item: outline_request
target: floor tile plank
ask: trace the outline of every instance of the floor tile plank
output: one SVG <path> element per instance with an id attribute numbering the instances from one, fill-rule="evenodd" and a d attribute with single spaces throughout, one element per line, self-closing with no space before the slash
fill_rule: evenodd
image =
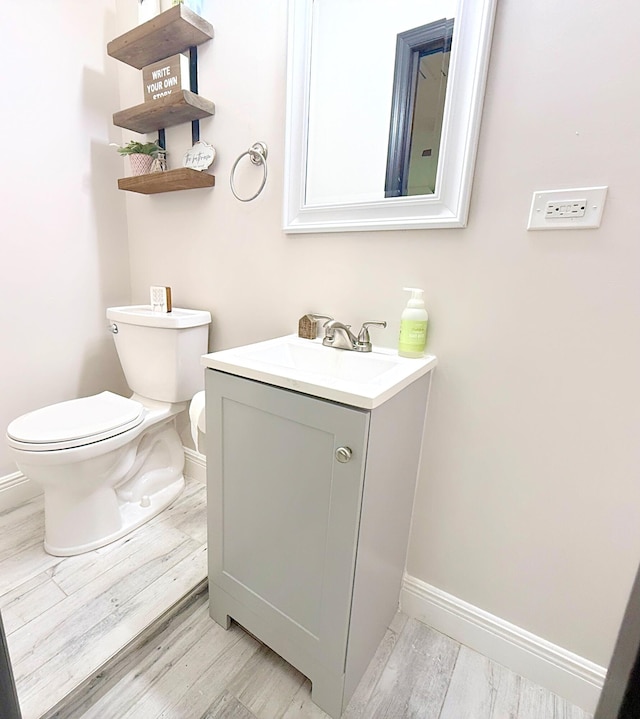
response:
<path id="1" fill-rule="evenodd" d="M 233 695 L 259 719 L 280 719 L 286 711 L 297 692 L 305 681 L 305 677 L 283 659 L 265 646 L 261 645 L 259 650 L 228 686 L 228 691 Z"/>
<path id="2" fill-rule="evenodd" d="M 242 670 L 259 649 L 259 643 L 239 628 L 235 627 L 227 631 L 216 625 L 216 635 L 233 633 L 238 635 L 239 640 L 234 642 L 229 648 L 217 655 L 214 661 L 210 661 L 214 654 L 211 645 L 203 645 L 201 649 L 207 661 L 211 662 L 201 673 L 194 675 L 191 671 L 191 663 L 197 663 L 197 657 L 190 657 L 188 669 L 190 678 L 179 695 L 175 694 L 171 701 L 166 703 L 157 719 L 197 719 L 206 707 L 211 707 L 213 700 L 223 694 L 228 683 Z M 175 683 L 175 676 L 167 676 L 168 687 L 173 688 Z M 126 715 L 126 719 L 137 719 L 137 714 Z M 254 714 L 248 713 L 253 719 Z M 207 620 L 213 623 L 213 619 Z"/>
<path id="3" fill-rule="evenodd" d="M 169 612 L 163 619 L 148 629 L 140 642 L 131 644 L 105 665 L 100 666 L 65 702 L 63 706 L 45 717 L 48 719 L 75 719 L 87 712 L 107 695 L 106 704 L 112 705 L 121 700 L 126 706 L 138 697 L 129 691 L 128 684 L 130 677 L 149 673 L 149 669 L 156 657 L 164 651 L 163 646 L 175 646 L 182 638 L 185 633 L 195 632 L 197 637 L 203 633 L 197 623 L 198 615 L 207 614 L 207 591 L 199 590 L 185 598 L 175 612 Z"/>
<path id="4" fill-rule="evenodd" d="M 179 503 L 174 504 L 153 520 L 157 526 L 172 526 L 200 543 L 206 543 L 207 539 L 206 485 L 192 480 L 187 485 Z"/>
<path id="5" fill-rule="evenodd" d="M 0 534 L 0 562 L 13 555 L 22 547 L 41 543 L 44 532 L 43 496 L 39 495 L 14 508 L 3 510 L 0 514 L 0 524 L 3 530 Z"/>
<path id="6" fill-rule="evenodd" d="M 5 510 L 0 516 L 0 580 L 0 597 L 44 571 L 60 563 L 63 559 L 46 554 L 43 547 L 44 529 L 43 497 L 37 497 L 12 510 Z"/>
<path id="7" fill-rule="evenodd" d="M 306 679 L 293 698 L 282 718 L 283 719 L 330 719 L 328 715 L 313 702 L 311 698 L 311 682 Z"/>
<path id="8" fill-rule="evenodd" d="M 459 652 L 440 717 L 440 719 L 460 719 L 460 717 L 472 717 L 476 719 L 517 719 L 521 677 L 466 647 L 462 646 Z"/>
<path id="9" fill-rule="evenodd" d="M 367 669 L 349 702 L 342 719 L 366 719 L 365 709 L 374 692 L 399 636 L 405 626 L 408 619 L 407 615 L 401 612 L 397 612 L 392 621 Z"/>
<path id="10" fill-rule="evenodd" d="M 365 710 L 375 690 L 390 657 L 398 637 L 395 631 L 388 629 L 374 656 L 346 708 L 343 719 L 366 719 Z M 404 619 L 400 626 L 403 627 L 407 619 L 406 615 L 402 615 Z M 394 621 L 391 626 L 398 626 L 400 622 Z"/>
<path id="11" fill-rule="evenodd" d="M 204 541 L 206 494 L 205 485 L 189 480 L 183 493 L 172 505 L 173 513 L 168 510 L 125 537 L 97 550 L 73 557 L 53 557 L 45 553 L 43 545 L 44 521 L 42 496 L 0 514 L 0 603 L 8 630 L 8 643 L 24 719 L 36 719 L 81 684 L 100 666 L 206 578 L 206 545 Z M 174 525 L 185 527 L 187 534 Z"/>
<path id="12" fill-rule="evenodd" d="M 56 704 L 74 688 L 80 676 L 86 676 L 86 668 L 99 666 L 113 656 L 135 636 L 143 631 L 148 625 L 150 616 L 159 616 L 164 608 L 179 601 L 184 594 L 201 579 L 206 570 L 206 550 L 199 546 L 185 557 L 178 555 L 174 556 L 175 563 L 163 574 L 122 604 L 115 604 L 112 612 L 107 614 L 85 634 L 74 633 L 71 640 L 64 641 L 54 656 L 21 681 L 16 680 L 21 704 L 24 708 L 25 719 L 40 716 L 47 708 L 46 702 Z M 193 540 L 188 540 L 183 546 L 185 551 L 194 544 Z M 51 676 L 55 671 L 56 687 L 51 687 Z"/>
<path id="13" fill-rule="evenodd" d="M 15 631 L 64 600 L 68 597 L 59 586 L 53 582 L 47 572 L 42 572 L 0 597 L 0 607 L 6 634 L 10 635 Z"/>
<path id="14" fill-rule="evenodd" d="M 176 548 L 188 542 L 191 546 L 201 545 L 175 527 L 145 527 L 145 532 L 137 532 L 112 544 L 108 553 L 88 553 L 68 558 L 50 570 L 51 579 L 69 596 L 99 592 L 101 587 L 114 586 L 135 572 L 143 571 L 152 575 L 161 570 L 160 562 Z"/>
<path id="15" fill-rule="evenodd" d="M 231 631 L 225 631 L 209 618 L 206 597 L 185 628 L 176 627 L 155 642 L 152 650 L 140 654 L 138 663 L 132 671 L 83 714 L 81 719 L 157 719 L 198 719 L 224 690 L 225 685 L 244 665 L 257 650 L 258 643 L 235 626 Z"/>
<path id="16" fill-rule="evenodd" d="M 66 601 L 43 613 L 11 635 L 8 639 L 16 681 L 28 675 L 59 653 L 61 647 L 76 639 L 80 641 L 105 617 L 111 616 L 118 607 L 141 591 L 157 577 L 161 575 L 174 564 L 186 558 L 198 545 L 193 541 L 180 534 L 167 535 L 164 542 L 157 543 L 153 549 L 153 554 L 131 556 L 128 562 L 109 568 L 101 575 L 85 585 L 82 590 L 70 595 Z"/>
<path id="17" fill-rule="evenodd" d="M 225 692 L 209 709 L 200 719 L 255 719 L 255 716 L 231 695 Z"/>
<path id="18" fill-rule="evenodd" d="M 147 693 L 155 689 L 174 662 L 186 655 L 193 646 L 205 636 L 200 620 L 207 612 L 206 603 L 200 602 L 198 607 L 190 616 L 191 621 L 169 626 L 160 637 L 136 650 L 125 661 L 125 665 L 130 667 L 129 671 L 116 682 L 110 681 L 109 673 L 117 677 L 120 673 L 120 668 L 117 663 L 109 668 L 107 676 L 102 676 L 92 692 L 92 696 L 87 695 L 87 702 L 91 702 L 89 706 L 76 705 L 76 713 L 84 719 L 118 719 L 134 708 L 140 711 Z M 108 684 L 108 689 L 103 692 L 100 683 Z"/>
<path id="19" fill-rule="evenodd" d="M 377 685 L 376 690 L 364 709 L 363 716 L 367 719 L 397 719 L 404 716 L 419 719 L 438 719 L 459 650 L 459 644 L 413 619 L 409 619 L 392 651 L 387 664 Z"/>
<path id="20" fill-rule="evenodd" d="M 591 719 L 591 715 L 570 704 L 563 699 L 527 679 L 521 678 L 520 698 L 518 710 L 518 719 Z"/>

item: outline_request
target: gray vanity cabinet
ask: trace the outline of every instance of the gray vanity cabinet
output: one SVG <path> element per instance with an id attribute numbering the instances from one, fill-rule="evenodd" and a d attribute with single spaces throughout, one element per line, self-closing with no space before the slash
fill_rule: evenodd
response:
<path id="1" fill-rule="evenodd" d="M 333 718 L 340 716 L 397 610 L 425 416 L 430 374 L 424 376 L 373 411 L 351 407 L 210 369 L 206 370 L 209 584 L 211 617 L 227 628 L 232 618 L 307 676 L 312 681 L 312 699 Z"/>

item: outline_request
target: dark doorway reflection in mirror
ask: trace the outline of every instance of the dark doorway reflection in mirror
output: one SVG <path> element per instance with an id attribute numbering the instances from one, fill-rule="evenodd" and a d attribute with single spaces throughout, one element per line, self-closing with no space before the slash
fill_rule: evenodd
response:
<path id="1" fill-rule="evenodd" d="M 388 153 L 385 183 L 385 197 L 434 194 L 440 148 L 454 19 L 443 19 L 398 34 L 397 38 Z"/>

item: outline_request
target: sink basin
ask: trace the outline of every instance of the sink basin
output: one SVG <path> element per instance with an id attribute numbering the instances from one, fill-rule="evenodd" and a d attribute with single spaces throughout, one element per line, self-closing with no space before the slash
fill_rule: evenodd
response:
<path id="1" fill-rule="evenodd" d="M 202 362 L 206 367 L 319 397 L 366 409 L 374 409 L 434 367 L 437 360 L 432 354 L 419 359 L 400 358 L 396 351 L 383 348 L 374 348 L 369 354 L 324 347 L 320 339 L 312 341 L 300 338 L 294 334 L 232 349 L 211 353 L 203 356 Z"/>

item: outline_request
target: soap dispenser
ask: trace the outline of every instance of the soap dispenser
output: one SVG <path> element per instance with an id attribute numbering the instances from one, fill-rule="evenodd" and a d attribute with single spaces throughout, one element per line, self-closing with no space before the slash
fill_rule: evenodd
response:
<path id="1" fill-rule="evenodd" d="M 423 290 L 416 288 L 404 288 L 405 291 L 411 292 L 411 296 L 401 316 L 400 331 L 398 354 L 403 357 L 412 358 L 419 358 L 423 356 L 426 344 L 428 317 L 423 298 Z"/>

